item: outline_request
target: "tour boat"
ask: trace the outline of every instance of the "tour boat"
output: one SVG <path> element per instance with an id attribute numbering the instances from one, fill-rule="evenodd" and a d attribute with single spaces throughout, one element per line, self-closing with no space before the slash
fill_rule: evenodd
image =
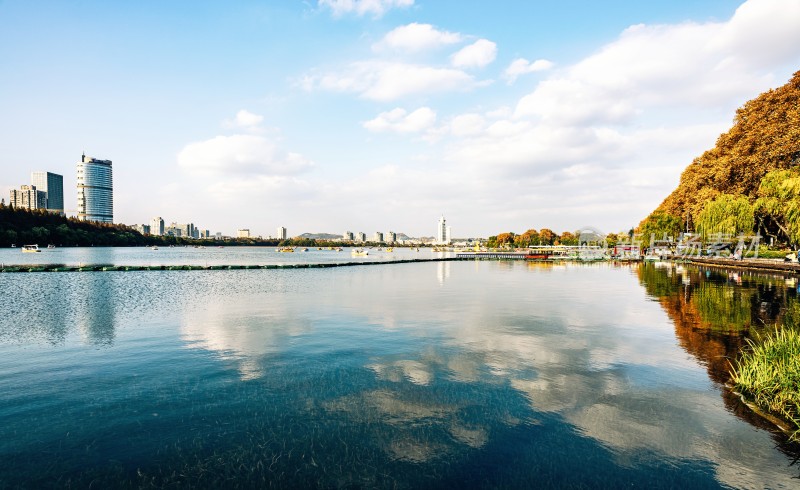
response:
<path id="1" fill-rule="evenodd" d="M 35 245 L 23 245 L 22 250 L 23 253 L 26 253 L 41 252 L 41 251 L 38 246 L 39 245 L 33 244 Z"/>
<path id="2" fill-rule="evenodd" d="M 293 252 L 295 251 L 293 247 L 283 247 L 278 249 L 279 252 Z"/>
<path id="3" fill-rule="evenodd" d="M 152 245 L 151 250 L 158 250 L 158 247 L 157 246 L 153 246 Z"/>
<path id="4" fill-rule="evenodd" d="M 49 249 L 54 249 L 57 247 L 53 244 L 50 244 L 46 247 Z"/>
<path id="5" fill-rule="evenodd" d="M 368 256 L 368 251 L 361 249 L 355 249 L 351 251 L 352 256 L 357 256 L 355 257 L 364 256 Z"/>

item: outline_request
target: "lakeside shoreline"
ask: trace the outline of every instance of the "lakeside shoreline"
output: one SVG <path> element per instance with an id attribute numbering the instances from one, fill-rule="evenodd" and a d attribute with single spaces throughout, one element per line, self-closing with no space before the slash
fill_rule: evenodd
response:
<path id="1" fill-rule="evenodd" d="M 800 264 L 795 263 L 783 262 L 773 259 L 745 259 L 737 260 L 729 258 L 719 257 L 711 257 L 707 258 L 691 258 L 687 259 L 690 264 L 702 265 L 721 268 L 733 268 L 746 270 L 763 271 L 796 274 L 800 273 Z"/>

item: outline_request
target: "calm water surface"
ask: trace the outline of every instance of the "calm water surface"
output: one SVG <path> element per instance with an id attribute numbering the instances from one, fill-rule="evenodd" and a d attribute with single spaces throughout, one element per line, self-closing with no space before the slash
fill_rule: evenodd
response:
<path id="1" fill-rule="evenodd" d="M 654 488 L 798 488 L 800 468 L 791 465 L 796 450 L 740 405 L 724 388 L 727 359 L 754 329 L 798 317 L 796 284 L 785 279 L 670 267 L 594 265 L 547 265 L 519 262 L 441 262 L 330 269 L 49 273 L 0 274 L 0 488 L 198 486 L 204 487 L 407 488 L 641 487 Z"/>
<path id="2" fill-rule="evenodd" d="M 387 261 L 418 258 L 427 259 L 438 257 L 455 256 L 451 253 L 432 252 L 430 248 L 415 249 L 399 247 L 392 250 L 373 248 L 366 249 L 370 254 L 365 257 L 351 257 L 351 247 L 339 251 L 310 247 L 304 252 L 302 247 L 298 247 L 296 252 L 288 253 L 278 252 L 276 247 L 207 247 L 203 248 L 185 247 L 162 247 L 154 250 L 149 247 L 60 247 L 52 249 L 42 248 L 40 253 L 22 253 L 20 248 L 0 248 L 0 264 L 17 265 L 61 264 L 66 266 L 99 265 L 155 266 L 162 265 L 198 265 L 202 266 L 223 265 L 259 265 L 280 264 Z"/>

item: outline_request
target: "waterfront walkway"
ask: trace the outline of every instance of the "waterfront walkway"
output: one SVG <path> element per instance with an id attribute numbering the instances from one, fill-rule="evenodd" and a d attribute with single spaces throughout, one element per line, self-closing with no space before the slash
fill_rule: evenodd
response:
<path id="1" fill-rule="evenodd" d="M 780 259 L 760 259 L 756 258 L 737 260 L 729 258 L 717 257 L 699 257 L 695 258 L 689 258 L 688 262 L 693 264 L 724 268 L 735 268 L 751 270 L 796 273 L 800 273 L 800 264 L 796 263 L 785 262 Z"/>

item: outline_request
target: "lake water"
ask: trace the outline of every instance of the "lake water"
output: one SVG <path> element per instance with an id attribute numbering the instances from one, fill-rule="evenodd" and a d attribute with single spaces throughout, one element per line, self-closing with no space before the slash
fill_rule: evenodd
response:
<path id="1" fill-rule="evenodd" d="M 185 265 L 211 266 L 216 265 L 255 265 L 352 262 L 378 262 L 408 259 L 427 259 L 439 257 L 454 257 L 455 253 L 443 252 L 432 252 L 430 248 L 409 248 L 399 247 L 392 250 L 373 248 L 366 249 L 369 255 L 362 257 L 351 257 L 352 248 L 344 248 L 340 251 L 310 247 L 305 252 L 303 247 L 299 247 L 292 253 L 278 252 L 276 247 L 213 247 L 199 248 L 183 247 L 160 247 L 156 250 L 146 247 L 127 247 L 87 248 L 83 247 L 44 249 L 39 253 L 22 253 L 20 248 L 0 249 L 0 264 L 11 265 L 28 265 L 61 264 L 67 266 L 98 265 L 154 266 Z"/>
<path id="2" fill-rule="evenodd" d="M 678 266 L 547 264 L 506 261 L 416 263 L 317 269 L 40 273 L 0 274 L 0 487 L 192 487 L 417 488 L 641 487 L 652 488 L 797 488 L 800 468 L 791 464 L 800 451 L 739 403 L 725 388 L 727 362 L 753 330 L 778 321 L 795 322 L 798 316 L 797 284 L 792 280 Z M 83 262 L 129 264 L 122 259 L 147 253 L 140 249 L 81 249 Z M 229 248 L 219 263 L 247 262 L 252 250 Z M 186 249 L 194 258 L 209 250 Z"/>

